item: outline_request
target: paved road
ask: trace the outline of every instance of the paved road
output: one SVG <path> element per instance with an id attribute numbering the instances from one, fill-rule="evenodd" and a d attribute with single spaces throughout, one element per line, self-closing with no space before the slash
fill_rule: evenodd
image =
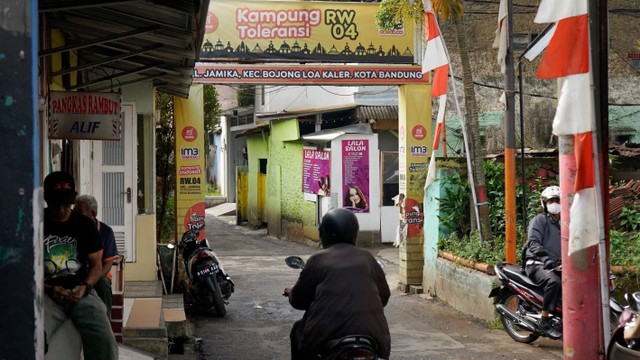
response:
<path id="1" fill-rule="evenodd" d="M 284 286 L 294 284 L 299 271 L 288 268 L 284 263 L 284 257 L 291 255 L 298 255 L 306 258 L 318 250 L 301 244 L 280 240 L 267 236 L 265 230 L 254 230 L 229 224 L 231 218 L 217 217 L 207 214 L 206 224 L 211 244 L 221 259 L 223 265 L 236 284 L 236 290 L 230 300 L 225 318 L 191 316 L 197 337 L 201 338 L 200 359 L 256 359 L 276 359 L 281 360 L 289 358 L 289 333 L 292 323 L 302 316 L 302 312 L 292 309 L 286 298 L 281 295 Z M 394 290 L 390 301 L 385 310 L 391 330 L 392 344 L 391 360 L 448 359 L 503 359 L 548 360 L 562 358 L 561 342 L 542 339 L 531 345 L 515 343 L 504 331 L 488 329 L 485 323 L 456 311 L 436 299 L 430 299 L 423 295 L 407 295 Z M 385 271 L 392 290 L 396 288 L 398 281 L 397 250 L 393 248 L 371 250 L 387 264 Z"/>

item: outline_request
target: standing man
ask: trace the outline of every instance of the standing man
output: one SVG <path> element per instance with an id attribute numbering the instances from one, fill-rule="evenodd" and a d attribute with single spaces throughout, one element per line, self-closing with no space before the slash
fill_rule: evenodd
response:
<path id="1" fill-rule="evenodd" d="M 540 321 L 540 326 L 550 338 L 559 338 L 563 335 L 550 324 L 549 315 L 555 311 L 561 300 L 562 284 L 560 274 L 554 270 L 561 262 L 560 217 L 560 188 L 556 186 L 549 186 L 542 191 L 541 196 L 542 213 L 533 218 L 530 224 L 528 232 L 529 236 L 525 254 L 526 274 L 535 282 L 544 288 L 542 315 Z"/>
<path id="2" fill-rule="evenodd" d="M 85 359 L 118 360 L 118 349 L 104 305 L 93 288 L 102 274 L 102 246 L 99 233 L 92 221 L 72 210 L 76 195 L 74 178 L 68 173 L 59 171 L 49 174 L 44 181 L 44 198 L 48 205 L 44 212 L 44 241 L 43 248 L 45 289 L 44 306 L 44 326 L 47 338 L 51 338 L 65 320 L 71 319 L 81 336 Z"/>
<path id="3" fill-rule="evenodd" d="M 111 319 L 112 299 L 112 276 L 110 271 L 112 267 L 113 262 L 118 256 L 117 248 L 114 233 L 111 227 L 97 219 L 98 207 L 96 199 L 91 195 L 79 195 L 76 199 L 74 210 L 91 219 L 95 224 L 100 234 L 104 250 L 102 256 L 102 273 L 100 278 L 95 285 L 94 288 L 99 296 L 105 304 L 108 318 Z"/>

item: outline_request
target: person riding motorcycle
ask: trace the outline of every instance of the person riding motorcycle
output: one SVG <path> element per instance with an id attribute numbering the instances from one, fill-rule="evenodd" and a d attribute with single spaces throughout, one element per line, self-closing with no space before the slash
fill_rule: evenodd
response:
<path id="1" fill-rule="evenodd" d="M 367 335 L 373 337 L 378 345 L 378 356 L 388 360 L 390 353 L 390 334 L 384 310 L 390 296 L 390 290 L 383 271 L 373 256 L 367 251 L 355 246 L 359 228 L 358 220 L 352 212 L 342 208 L 335 208 L 328 211 L 322 218 L 319 230 L 322 245 L 324 249 L 311 256 L 306 264 L 294 286 L 285 288 L 284 295 L 288 296 L 290 304 L 298 310 L 305 310 L 303 318 L 295 323 L 290 334 L 292 359 L 315 359 L 328 341 L 338 339 L 350 335 Z"/>
<path id="2" fill-rule="evenodd" d="M 525 249 L 525 272 L 530 279 L 544 288 L 542 316 L 539 321 L 540 328 L 551 338 L 559 338 L 563 335 L 550 324 L 549 314 L 555 310 L 561 298 L 562 283 L 560 274 L 553 270 L 561 264 L 560 217 L 560 188 L 556 186 L 549 186 L 541 192 L 541 204 L 544 211 L 531 220 L 528 231 L 528 239 Z"/>

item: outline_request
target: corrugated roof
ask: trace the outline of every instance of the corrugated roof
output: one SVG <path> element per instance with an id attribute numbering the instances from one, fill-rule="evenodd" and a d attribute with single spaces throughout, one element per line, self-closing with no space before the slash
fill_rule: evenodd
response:
<path id="1" fill-rule="evenodd" d="M 65 45 L 40 48 L 39 57 L 46 57 L 56 54 L 74 52 L 78 58 L 78 66 L 68 66 L 49 75 L 62 75 L 75 71 L 82 72 L 86 75 L 78 78 L 78 84 L 67 86 L 67 90 L 84 89 L 90 91 L 104 91 L 119 86 L 142 81 L 152 81 L 157 90 L 173 95 L 188 97 L 195 63 L 199 58 L 209 4 L 209 0 L 182 0 L 160 1 L 134 0 L 125 1 L 109 0 L 65 1 L 55 0 L 40 0 L 39 13 L 45 15 L 46 25 L 61 31 L 65 37 Z"/>
<path id="2" fill-rule="evenodd" d="M 361 105 L 357 107 L 357 117 L 359 121 L 364 121 L 372 119 L 379 120 L 398 120 L 398 105 L 375 106 L 371 106 Z"/>

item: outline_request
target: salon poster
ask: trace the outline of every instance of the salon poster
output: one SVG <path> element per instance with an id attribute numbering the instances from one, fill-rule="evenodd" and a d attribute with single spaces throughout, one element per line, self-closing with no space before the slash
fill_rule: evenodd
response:
<path id="1" fill-rule="evenodd" d="M 316 194 L 320 196 L 330 196 L 330 182 L 331 160 L 330 151 L 326 150 L 304 149 L 303 152 L 303 178 L 302 189 L 304 193 Z"/>
<path id="2" fill-rule="evenodd" d="M 369 213 L 369 140 L 363 139 L 355 140 L 342 140 L 342 161 L 343 207 L 355 212 L 362 213 Z"/>

